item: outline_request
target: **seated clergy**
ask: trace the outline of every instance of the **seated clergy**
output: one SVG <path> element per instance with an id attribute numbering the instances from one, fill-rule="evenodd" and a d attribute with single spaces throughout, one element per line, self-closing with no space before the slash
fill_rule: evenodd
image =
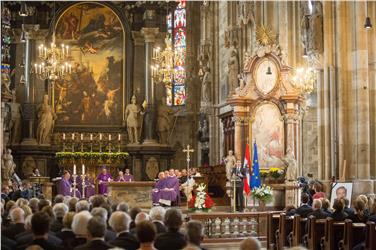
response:
<path id="1" fill-rule="evenodd" d="M 118 173 L 118 177 L 116 178 L 116 182 L 125 182 L 124 174 L 123 171 L 120 170 Z"/>
<path id="2" fill-rule="evenodd" d="M 152 192 L 152 198 L 153 204 L 159 204 L 160 194 L 160 189 L 161 191 L 164 187 L 165 181 L 164 182 L 165 177 L 165 173 L 164 172 L 160 172 L 158 175 L 158 181 L 156 183 L 154 188 Z"/>
<path id="3" fill-rule="evenodd" d="M 174 173 L 174 169 L 170 169 L 169 174 L 164 180 L 164 185 L 163 189 L 160 190 L 160 197 L 159 202 L 166 205 L 171 205 L 172 202 L 178 203 L 179 195 L 179 181 L 177 177 L 176 177 Z"/>
<path id="4" fill-rule="evenodd" d="M 98 183 L 99 181 L 98 188 L 99 194 L 106 195 L 107 195 L 107 186 L 108 182 L 111 182 L 112 178 L 111 174 L 107 172 L 107 170 L 105 166 L 104 168 L 103 166 L 102 171 L 97 177 Z"/>
<path id="5" fill-rule="evenodd" d="M 119 175 L 116 181 L 121 182 L 130 182 L 134 181 L 134 179 L 133 175 L 130 174 L 130 170 L 127 168 L 126 170 L 125 168 L 125 173 L 122 172 L 124 171 L 119 171 Z"/>

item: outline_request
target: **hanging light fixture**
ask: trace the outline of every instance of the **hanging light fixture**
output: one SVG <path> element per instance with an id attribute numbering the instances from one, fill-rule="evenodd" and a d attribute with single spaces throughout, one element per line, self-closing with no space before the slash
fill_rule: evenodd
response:
<path id="1" fill-rule="evenodd" d="M 308 56 L 306 48 L 305 47 L 303 53 L 302 57 L 304 58 L 308 58 Z"/>
<path id="2" fill-rule="evenodd" d="M 28 12 L 26 2 L 21 1 L 23 2 L 21 2 L 21 7 L 19 13 L 20 16 L 24 17 L 28 16 Z"/>
<path id="3" fill-rule="evenodd" d="M 373 28 L 372 27 L 372 25 L 370 17 L 366 17 L 365 24 L 364 23 L 364 28 L 369 29 Z"/>

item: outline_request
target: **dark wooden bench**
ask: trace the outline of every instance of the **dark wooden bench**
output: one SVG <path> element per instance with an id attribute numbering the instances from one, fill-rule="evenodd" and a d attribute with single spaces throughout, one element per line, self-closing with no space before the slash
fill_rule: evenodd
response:
<path id="1" fill-rule="evenodd" d="M 367 233 L 366 234 L 365 245 L 365 249 L 368 250 L 376 250 L 376 225 L 374 222 L 370 222 L 370 221 L 366 223 L 366 228 Z"/>
<path id="2" fill-rule="evenodd" d="M 333 218 L 327 218 L 325 224 L 325 233 L 323 238 L 322 239 L 322 243 L 324 247 L 324 249 L 331 250 L 335 250 L 339 249 L 339 243 L 343 238 L 344 231 L 344 227 L 345 223 L 343 221 L 339 222 L 334 221 Z"/>
<path id="3" fill-rule="evenodd" d="M 316 219 L 315 216 L 311 216 L 308 218 L 307 225 L 308 231 L 307 233 L 306 242 L 305 246 L 309 249 L 313 250 L 317 250 L 321 249 L 320 241 L 323 236 L 324 238 L 325 232 L 325 225 L 326 219 Z"/>
<path id="4" fill-rule="evenodd" d="M 297 214 L 295 214 L 293 220 L 293 226 L 291 234 L 291 240 L 290 247 L 294 246 L 298 246 L 302 245 L 303 241 L 303 236 L 305 235 L 306 229 L 307 218 L 301 218 L 301 216 Z"/>
<path id="5" fill-rule="evenodd" d="M 363 223 L 354 223 L 350 220 L 348 218 L 345 222 L 343 240 L 340 241 L 340 248 L 344 250 L 352 250 L 354 246 L 361 243 L 365 241 L 365 229 L 366 225 Z"/>
<path id="6" fill-rule="evenodd" d="M 267 249 L 273 250 L 276 249 L 277 243 L 277 239 L 276 234 L 278 231 L 279 222 L 280 216 L 280 212 L 268 212 L 267 222 L 269 226 L 269 229 L 267 233 Z"/>
<path id="7" fill-rule="evenodd" d="M 285 246 L 287 246 L 289 245 L 288 238 L 289 237 L 287 237 L 292 230 L 292 225 L 293 217 L 287 216 L 286 217 L 286 213 L 281 213 L 280 216 L 279 222 L 279 226 L 276 236 L 277 234 L 277 249 L 279 250 L 283 250 Z"/>

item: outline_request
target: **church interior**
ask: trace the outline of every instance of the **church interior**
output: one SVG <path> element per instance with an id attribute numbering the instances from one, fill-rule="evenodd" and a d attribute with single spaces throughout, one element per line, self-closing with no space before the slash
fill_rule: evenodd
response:
<path id="1" fill-rule="evenodd" d="M 5 249 L 168 249 L 376 249 L 376 1 L 200 1 L 178 0 L 154 1 L 5 1 L 1 0 L 1 141 L 1 247 Z"/>

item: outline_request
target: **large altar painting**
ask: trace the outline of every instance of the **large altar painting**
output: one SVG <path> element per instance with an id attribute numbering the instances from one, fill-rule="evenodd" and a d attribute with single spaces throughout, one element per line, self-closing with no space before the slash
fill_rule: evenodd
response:
<path id="1" fill-rule="evenodd" d="M 99 3 L 86 2 L 75 4 L 67 9 L 59 18 L 56 25 L 56 31 L 57 45 L 61 44 L 68 45 L 72 56 L 72 74 L 68 75 L 62 80 L 56 81 L 54 89 L 55 93 L 54 103 L 59 125 L 91 125 L 118 126 L 122 124 L 124 73 L 125 48 L 124 43 L 124 30 L 121 22 L 118 16 L 108 7 Z"/>
<path id="2" fill-rule="evenodd" d="M 256 107 L 256 111 L 252 125 L 252 136 L 256 141 L 258 152 L 258 156 L 260 168 L 283 167 L 282 157 L 284 156 L 284 129 L 283 122 L 280 111 L 276 105 L 272 103 L 265 103 Z"/>

